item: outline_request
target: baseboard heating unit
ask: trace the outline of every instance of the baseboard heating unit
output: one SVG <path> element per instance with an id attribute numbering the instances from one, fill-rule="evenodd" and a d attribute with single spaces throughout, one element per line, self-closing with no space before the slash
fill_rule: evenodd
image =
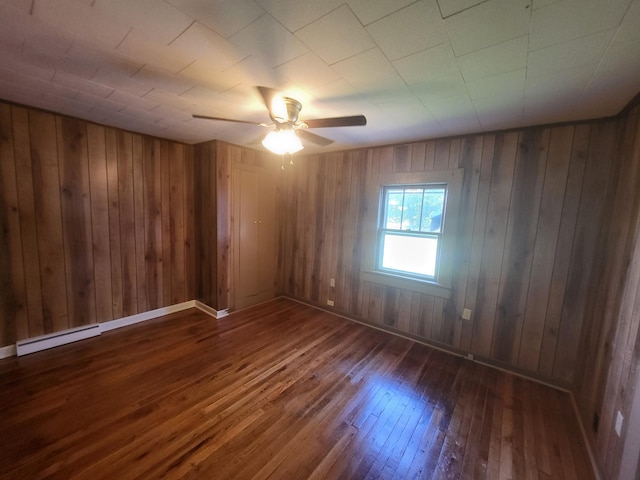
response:
<path id="1" fill-rule="evenodd" d="M 35 337 L 16 342 L 16 352 L 17 356 L 21 356 L 81 340 L 92 337 L 99 336 L 101 332 L 100 324 L 95 324 L 83 326 L 51 334 Z"/>

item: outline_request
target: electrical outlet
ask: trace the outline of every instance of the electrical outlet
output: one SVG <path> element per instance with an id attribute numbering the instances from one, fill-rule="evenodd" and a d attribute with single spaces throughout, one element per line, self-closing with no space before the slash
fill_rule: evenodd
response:
<path id="1" fill-rule="evenodd" d="M 618 436 L 620 437 L 624 419 L 620 411 L 617 412 L 617 413 L 615 425 L 615 431 Z"/>
<path id="2" fill-rule="evenodd" d="M 330 306 L 334 306 L 334 301 L 332 300 L 327 300 L 327 305 Z"/>
<path id="3" fill-rule="evenodd" d="M 467 356 L 468 359 L 472 361 L 474 360 L 474 354 L 470 353 L 468 353 Z"/>
<path id="4" fill-rule="evenodd" d="M 335 287 L 335 278 L 331 278 L 330 281 L 330 287 Z"/>
<path id="5" fill-rule="evenodd" d="M 465 308 L 464 307 L 462 315 L 462 319 L 466 320 L 470 320 L 471 319 L 472 311 L 471 309 Z"/>

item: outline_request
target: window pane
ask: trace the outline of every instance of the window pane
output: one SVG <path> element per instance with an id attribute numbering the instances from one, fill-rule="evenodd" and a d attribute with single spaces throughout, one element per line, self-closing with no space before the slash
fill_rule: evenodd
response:
<path id="1" fill-rule="evenodd" d="M 431 237 L 417 237 L 385 233 L 383 236 L 383 247 L 381 265 L 383 269 L 397 270 L 420 275 L 425 275 L 434 278 L 436 265 L 438 239 Z"/>
<path id="2" fill-rule="evenodd" d="M 421 231 L 426 232 L 441 232 L 445 194 L 445 188 L 440 189 L 429 189 L 425 190 L 424 199 L 422 207 L 422 218 Z"/>
<path id="3" fill-rule="evenodd" d="M 420 231 L 421 214 L 422 210 L 423 196 L 424 189 L 406 189 L 405 193 L 402 226 L 402 230 Z"/>
<path id="4" fill-rule="evenodd" d="M 390 229 L 401 229 L 404 189 L 388 189 L 385 201 L 385 228 Z"/>

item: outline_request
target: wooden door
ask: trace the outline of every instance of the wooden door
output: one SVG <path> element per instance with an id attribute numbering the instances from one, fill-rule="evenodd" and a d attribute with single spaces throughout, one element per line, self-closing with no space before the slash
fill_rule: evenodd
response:
<path id="1" fill-rule="evenodd" d="M 233 175 L 234 234 L 233 243 L 234 257 L 233 308 L 238 309 L 261 302 L 273 297 L 274 291 L 276 247 L 275 216 L 275 180 L 272 173 L 244 166 L 234 168 Z"/>

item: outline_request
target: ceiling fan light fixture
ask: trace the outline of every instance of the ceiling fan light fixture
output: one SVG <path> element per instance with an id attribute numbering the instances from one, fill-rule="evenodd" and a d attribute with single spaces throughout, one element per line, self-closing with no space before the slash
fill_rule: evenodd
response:
<path id="1" fill-rule="evenodd" d="M 280 129 L 276 131 L 269 132 L 262 141 L 263 146 L 273 153 L 280 155 L 296 153 L 304 148 L 299 138 L 292 129 Z"/>

